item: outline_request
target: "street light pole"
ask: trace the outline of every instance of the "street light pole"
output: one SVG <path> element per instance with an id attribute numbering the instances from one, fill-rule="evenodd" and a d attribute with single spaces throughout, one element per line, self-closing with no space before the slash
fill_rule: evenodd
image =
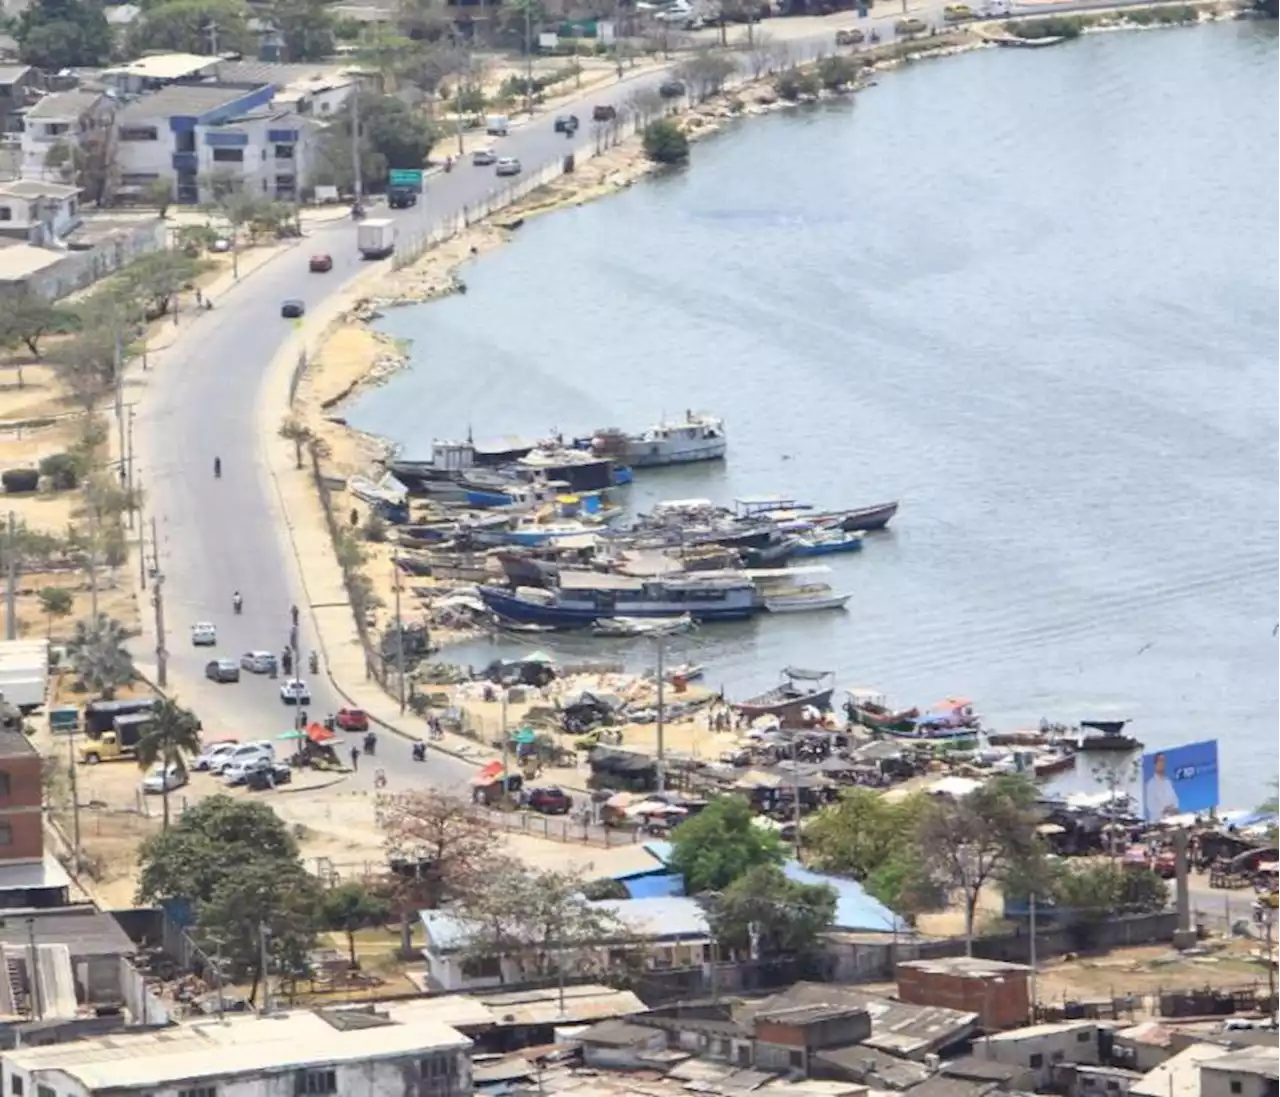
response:
<path id="1" fill-rule="evenodd" d="M 656 784 L 658 793 L 665 791 L 665 640 L 665 633 L 659 632 L 656 637 L 657 648 L 656 667 L 657 682 L 656 687 L 657 714 L 656 719 L 656 751 L 657 755 L 656 774 Z"/>

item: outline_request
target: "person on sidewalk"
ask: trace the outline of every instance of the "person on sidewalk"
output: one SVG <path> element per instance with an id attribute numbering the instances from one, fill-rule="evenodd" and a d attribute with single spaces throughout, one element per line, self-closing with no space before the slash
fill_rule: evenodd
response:
<path id="1" fill-rule="evenodd" d="M 352 772 L 357 772 L 360 755 L 360 751 L 358 747 L 353 746 L 350 751 L 351 763 Z"/>

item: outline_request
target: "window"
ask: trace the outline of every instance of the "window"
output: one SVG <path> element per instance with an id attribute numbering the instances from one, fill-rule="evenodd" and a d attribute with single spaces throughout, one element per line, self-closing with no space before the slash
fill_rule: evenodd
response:
<path id="1" fill-rule="evenodd" d="M 13 836 L 12 827 L 6 823 L 0 823 L 0 846 L 11 846 L 13 843 Z"/>
<path id="2" fill-rule="evenodd" d="M 37 1084 L 37 1097 L 58 1097 L 56 1091 L 51 1087 L 41 1084 Z"/>
<path id="3" fill-rule="evenodd" d="M 1229 1084 L 1230 1093 L 1234 1095 L 1243 1093 L 1243 1084 L 1237 1080 L 1232 1080 Z"/>
<path id="4" fill-rule="evenodd" d="M 804 1052 L 800 1050 L 791 1050 L 789 1053 L 789 1065 L 796 1069 L 803 1069 L 804 1065 Z"/>
<path id="5" fill-rule="evenodd" d="M 498 956 L 483 956 L 465 959 L 462 964 L 462 973 L 465 978 L 477 979 L 482 978 L 501 978 L 501 962 Z"/>
<path id="6" fill-rule="evenodd" d="M 11 1078 L 11 1091 L 12 1097 L 22 1097 L 24 1090 L 24 1083 L 22 1078 L 15 1076 Z"/>
<path id="7" fill-rule="evenodd" d="M 158 139 L 158 129 L 154 126 L 121 126 L 118 132 L 119 141 L 154 141 Z"/>
<path id="8" fill-rule="evenodd" d="M 217 1097 L 217 1087 L 213 1085 L 203 1085 L 179 1090 L 178 1097 Z"/>
<path id="9" fill-rule="evenodd" d="M 45 134 L 48 136 L 58 136 L 67 133 L 70 129 L 69 123 L 48 123 L 45 127 Z M 42 1093 L 41 1097 L 45 1097 Z"/>
<path id="10" fill-rule="evenodd" d="M 287 144 L 276 144 L 274 147 L 274 154 L 276 159 L 281 159 L 290 160 L 294 159 L 295 149 L 293 145 Z"/>
<path id="11" fill-rule="evenodd" d="M 212 158 L 214 162 L 228 162 L 243 163 L 243 149 L 232 149 L 214 148 Z"/>
<path id="12" fill-rule="evenodd" d="M 0 221 L 12 221 L 12 212 L 10 207 L 4 206 L 0 206 Z"/>
<path id="13" fill-rule="evenodd" d="M 1030 1069 L 1040 1069 L 1044 1064 L 1044 1056 L 1040 1053 L 1035 1053 L 1030 1055 L 1028 1063 Z"/>
<path id="14" fill-rule="evenodd" d="M 337 1093 L 336 1071 L 332 1070 L 322 1070 L 320 1071 L 301 1071 L 296 1074 L 294 1091 L 297 1097 L 311 1097 L 311 1095 L 328 1095 Z"/>
<path id="15" fill-rule="evenodd" d="M 1080 1031 L 1076 1035 L 1076 1041 L 1079 1043 L 1088 1043 L 1092 1037 L 1092 1033 L 1088 1029 Z"/>
<path id="16" fill-rule="evenodd" d="M 10 774 L 6 771 L 0 771 L 0 796 L 10 796 L 11 788 Z"/>
<path id="17" fill-rule="evenodd" d="M 452 1053 L 440 1053 L 423 1058 L 419 1063 L 421 1077 L 430 1079 L 455 1077 L 457 1073 L 457 1059 Z"/>
<path id="18" fill-rule="evenodd" d="M 1051 1053 L 1051 1063 L 1058 1063 L 1063 1061 L 1065 1057 L 1065 1052 L 1058 1050 Z"/>

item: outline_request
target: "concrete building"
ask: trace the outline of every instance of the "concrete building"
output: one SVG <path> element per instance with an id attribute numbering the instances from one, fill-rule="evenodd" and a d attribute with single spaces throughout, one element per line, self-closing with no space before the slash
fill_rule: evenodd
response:
<path id="1" fill-rule="evenodd" d="M 13 901 L 6 901 L 3 889 L 3 877 L 5 872 L 16 867 L 41 866 L 44 861 L 42 806 L 43 801 L 42 760 L 24 733 L 4 727 L 0 732 L 0 905 L 15 907 L 52 904 L 26 902 L 26 895 L 10 897 Z"/>
<path id="2" fill-rule="evenodd" d="M 349 66 L 318 63 L 277 63 L 261 61 L 241 60 L 220 62 L 217 69 L 218 82 L 232 84 L 268 84 L 275 90 L 272 107 L 320 119 L 330 117 L 345 108 L 352 92 L 356 87 L 380 82 Z"/>
<path id="3" fill-rule="evenodd" d="M 607 1020 L 591 1026 L 575 1038 L 582 1044 L 584 1064 L 599 1069 L 652 1069 L 652 1062 L 645 1058 L 666 1049 L 666 1034 L 661 1030 L 621 1020 Z"/>
<path id="4" fill-rule="evenodd" d="M 1026 1025 L 1030 1015 L 1029 979 L 1031 969 L 1025 965 L 967 957 L 945 957 L 936 959 L 904 961 L 896 967 L 898 996 L 902 1001 L 923 1005 L 944 1006 L 951 1009 L 978 1014 L 980 1027 L 987 1032 Z"/>
<path id="5" fill-rule="evenodd" d="M 808 1077 L 813 1056 L 825 1050 L 858 1044 L 871 1036 L 872 1025 L 868 1011 L 862 1008 L 838 1003 L 829 1004 L 787 1005 L 762 1010 L 754 1014 L 753 1021 L 755 1046 L 754 1067 L 784 1073 L 796 1072 Z"/>
<path id="6" fill-rule="evenodd" d="M 20 174 L 22 178 L 65 182 L 64 174 L 59 168 L 48 165 L 49 153 L 59 144 L 83 150 L 109 126 L 117 103 L 101 91 L 87 90 L 72 90 L 52 93 L 41 98 L 24 112 L 21 142 Z"/>
<path id="7" fill-rule="evenodd" d="M 64 1097 L 252 1097 L 347 1095 L 375 1097 L 462 1097 L 472 1092 L 468 1039 L 447 1024 L 423 1021 L 408 1026 L 369 1010 L 300 1011 L 265 1017 L 239 1015 L 146 1034 L 128 1035 L 5 1053 L 2 1066 L 4 1093 L 34 1097 L 51 1094 Z"/>
<path id="8" fill-rule="evenodd" d="M 1195 1043 L 1145 1074 L 1142 1079 L 1128 1088 L 1130 1097 L 1201 1097 L 1202 1064 L 1229 1054 L 1231 1049 L 1220 1045 L 1205 1043 Z"/>
<path id="9" fill-rule="evenodd" d="M 40 246 L 52 244 L 64 238 L 82 223 L 78 186 L 33 179 L 20 179 L 0 184 L 0 236 Z"/>
<path id="10" fill-rule="evenodd" d="M 1096 1021 L 1082 1020 L 1029 1026 L 989 1035 L 975 1046 L 975 1055 L 1002 1064 L 1024 1068 L 1033 1074 L 1037 1087 L 1046 1086 L 1052 1081 L 1054 1066 L 1066 1063 L 1099 1065 L 1106 1060 L 1101 1051 L 1104 1036 L 1109 1050 L 1112 1030 L 1100 1027 Z"/>
<path id="11" fill-rule="evenodd" d="M 165 53 L 148 55 L 103 71 L 100 79 L 121 95 L 139 95 L 160 90 L 181 81 L 196 81 L 215 78 L 220 57 L 178 53 Z"/>
<path id="12" fill-rule="evenodd" d="M 22 64 L 2 64 L 0 68 L 0 142 L 7 144 L 17 142 L 21 127 L 22 114 L 40 94 L 39 72 L 31 66 Z"/>
<path id="13" fill-rule="evenodd" d="M 118 112 L 115 125 L 119 182 L 122 194 L 136 193 L 157 179 L 171 179 L 178 203 L 194 204 L 207 197 L 209 171 L 240 178 L 245 175 L 248 138 L 244 135 L 229 136 L 227 140 L 201 141 L 211 133 L 217 133 L 227 120 L 242 117 L 268 104 L 274 94 L 270 86 L 244 87 L 174 84 L 129 104 Z"/>
<path id="14" fill-rule="evenodd" d="M 1202 1063 L 1200 1067 L 1200 1097 L 1278 1097 L 1280 1093 L 1280 1065 L 1274 1043 L 1268 1048 L 1244 1048 Z"/>

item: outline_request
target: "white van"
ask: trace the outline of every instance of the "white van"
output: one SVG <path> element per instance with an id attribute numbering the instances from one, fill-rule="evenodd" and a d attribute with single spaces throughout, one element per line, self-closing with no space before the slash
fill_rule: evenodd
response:
<path id="1" fill-rule="evenodd" d="M 506 137 L 509 132 L 509 120 L 507 116 L 503 115 L 495 115 L 486 117 L 486 134 L 490 136 Z"/>

